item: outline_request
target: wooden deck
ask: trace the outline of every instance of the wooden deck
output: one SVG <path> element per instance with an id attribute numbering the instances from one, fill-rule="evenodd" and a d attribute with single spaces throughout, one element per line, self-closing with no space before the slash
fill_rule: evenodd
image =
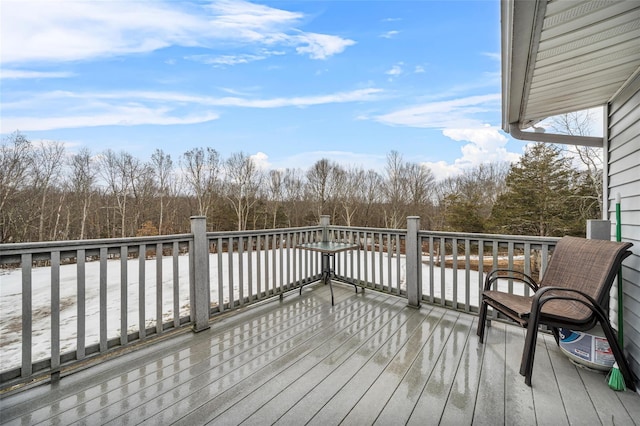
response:
<path id="1" fill-rule="evenodd" d="M 102 424 L 197 425 L 202 424 L 315 425 L 480 424 L 604 424 L 631 425 L 640 423 L 640 396 L 633 392 L 615 392 L 608 388 L 604 375 L 574 366 L 560 351 L 551 336 L 539 337 L 532 387 L 527 387 L 518 372 L 525 331 L 496 321 L 488 331 L 487 342 L 480 346 L 475 334 L 477 317 L 427 305 L 419 309 L 407 308 L 406 300 L 370 291 L 355 294 L 352 287 L 335 284 L 336 306 L 331 307 L 329 288 L 320 284 L 306 287 L 301 297 L 293 291 L 282 301 L 274 301 L 213 322 L 210 329 L 197 334 L 186 332 L 63 378 L 57 385 L 45 384 L 0 398 L 2 424 Z"/>

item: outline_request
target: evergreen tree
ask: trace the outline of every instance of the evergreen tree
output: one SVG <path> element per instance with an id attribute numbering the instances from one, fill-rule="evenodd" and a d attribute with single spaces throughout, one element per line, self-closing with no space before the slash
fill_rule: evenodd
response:
<path id="1" fill-rule="evenodd" d="M 547 236 L 560 236 L 584 232 L 584 226 L 580 227 L 576 226 L 580 217 L 574 185 L 577 176 L 568 159 L 563 157 L 559 148 L 553 145 L 542 143 L 535 143 L 527 148 L 526 152 L 518 163 L 513 164 L 506 178 L 507 191 L 499 197 L 492 211 L 492 224 L 496 232 L 512 234 Z"/>
<path id="2" fill-rule="evenodd" d="M 444 206 L 445 230 L 456 232 L 471 232 L 480 233 L 484 232 L 484 220 L 479 213 L 479 209 L 480 201 L 476 197 L 473 199 L 467 199 L 459 194 L 452 193 L 446 196 L 440 205 Z"/>

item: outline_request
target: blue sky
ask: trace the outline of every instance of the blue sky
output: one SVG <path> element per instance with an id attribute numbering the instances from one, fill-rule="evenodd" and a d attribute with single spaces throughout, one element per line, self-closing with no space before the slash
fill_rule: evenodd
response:
<path id="1" fill-rule="evenodd" d="M 2 1 L 1 6 L 1 132 L 3 136 L 19 130 L 30 139 L 63 141 L 72 153 L 84 145 L 96 154 L 106 149 L 123 150 L 146 161 L 157 147 L 177 159 L 190 148 L 211 146 L 224 158 L 237 151 L 253 155 L 267 168 L 308 167 L 321 158 L 383 171 L 386 156 L 392 149 L 402 153 L 404 160 L 428 164 L 439 178 L 486 161 L 514 161 L 523 151 L 524 143 L 513 139 L 500 130 L 500 36 L 498 0 L 452 1 L 198 1 Z"/>

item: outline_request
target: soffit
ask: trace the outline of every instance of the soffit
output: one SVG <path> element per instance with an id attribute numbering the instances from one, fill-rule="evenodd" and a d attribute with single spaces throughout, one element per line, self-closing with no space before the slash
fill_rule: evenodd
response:
<path id="1" fill-rule="evenodd" d="M 504 105 L 503 128 L 514 122 L 522 129 L 550 116 L 586 109 L 606 104 L 640 69 L 640 1 L 570 0 L 503 1 L 503 66 L 503 101 Z"/>

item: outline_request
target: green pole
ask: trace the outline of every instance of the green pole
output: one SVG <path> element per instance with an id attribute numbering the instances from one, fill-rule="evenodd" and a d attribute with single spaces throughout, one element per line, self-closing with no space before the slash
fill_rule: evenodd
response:
<path id="1" fill-rule="evenodd" d="M 618 339 L 620 347 L 624 349 L 623 336 L 623 311 L 624 307 L 623 300 L 623 291 L 622 284 L 623 286 L 622 273 L 622 268 L 621 266 L 617 276 L 618 307 Z M 622 240 L 621 229 L 621 211 L 620 194 L 618 193 L 616 197 L 616 241 L 620 242 Z"/>

